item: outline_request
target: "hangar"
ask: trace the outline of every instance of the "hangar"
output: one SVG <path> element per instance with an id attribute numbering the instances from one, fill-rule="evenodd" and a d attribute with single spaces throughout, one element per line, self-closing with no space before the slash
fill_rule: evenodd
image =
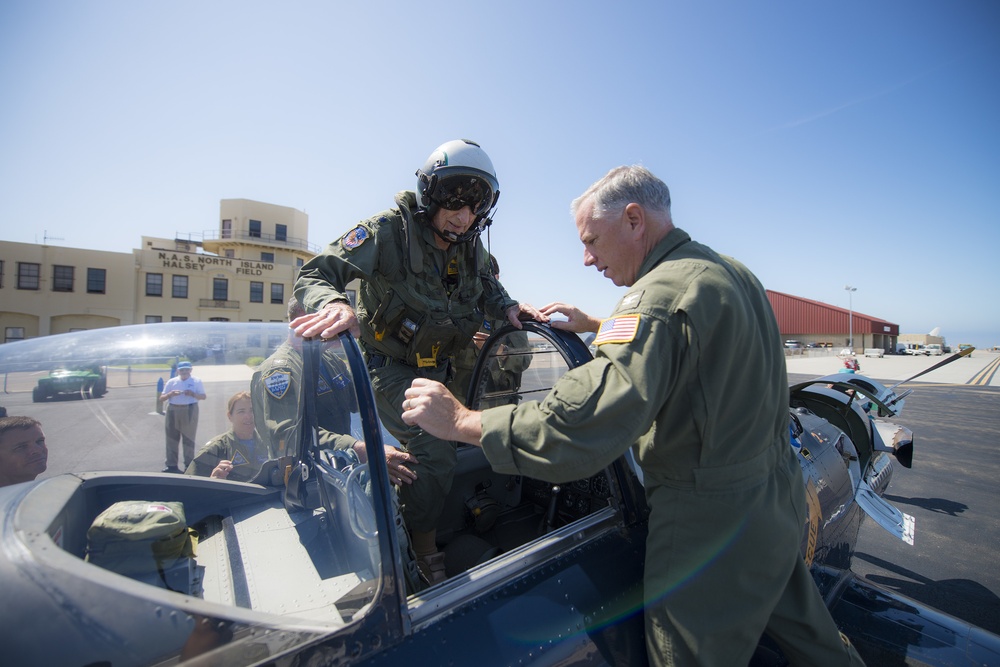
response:
<path id="1" fill-rule="evenodd" d="M 862 354 L 866 348 L 879 348 L 887 352 L 895 351 L 899 336 L 899 325 L 879 318 L 817 301 L 770 290 L 766 291 L 777 320 L 782 339 L 798 341 L 804 346 L 842 348 L 851 347 L 856 354 Z"/>

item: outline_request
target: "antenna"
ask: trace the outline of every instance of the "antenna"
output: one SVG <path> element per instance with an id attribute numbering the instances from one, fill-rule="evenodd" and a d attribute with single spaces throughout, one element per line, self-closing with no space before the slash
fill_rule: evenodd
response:
<path id="1" fill-rule="evenodd" d="M 48 236 L 47 230 L 44 230 L 43 237 L 43 244 L 48 246 L 48 241 L 51 240 L 61 241 L 65 238 L 59 237 Z"/>

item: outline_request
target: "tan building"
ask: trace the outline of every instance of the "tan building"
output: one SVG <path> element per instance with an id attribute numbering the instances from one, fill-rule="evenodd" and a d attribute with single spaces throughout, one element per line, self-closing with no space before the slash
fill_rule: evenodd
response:
<path id="1" fill-rule="evenodd" d="M 221 200 L 218 229 L 178 239 L 142 237 L 141 248 L 122 253 L 0 241 L 0 331 L 5 342 L 84 329 L 155 322 L 186 321 L 285 321 L 286 305 L 299 267 L 319 250 L 308 243 L 308 215 L 296 209 L 243 199 Z"/>

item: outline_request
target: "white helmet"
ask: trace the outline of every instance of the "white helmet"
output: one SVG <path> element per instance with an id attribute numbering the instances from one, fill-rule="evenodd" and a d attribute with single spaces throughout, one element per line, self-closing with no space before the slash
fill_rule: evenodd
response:
<path id="1" fill-rule="evenodd" d="M 478 144 L 469 140 L 454 140 L 445 143 L 434 150 L 421 169 L 416 171 L 417 181 L 416 194 L 418 209 L 432 215 L 437 206 L 454 211 L 468 205 L 476 217 L 476 223 L 471 230 L 473 236 L 487 226 L 487 217 L 496 204 L 499 197 L 498 181 L 491 160 Z"/>

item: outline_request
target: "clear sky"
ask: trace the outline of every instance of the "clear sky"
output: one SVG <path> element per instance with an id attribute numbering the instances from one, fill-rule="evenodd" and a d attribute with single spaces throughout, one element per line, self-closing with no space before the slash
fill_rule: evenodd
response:
<path id="1" fill-rule="evenodd" d="M 322 246 L 391 203 L 395 191 L 414 188 L 414 172 L 437 145 L 456 137 L 479 141 L 495 163 L 502 193 L 489 239 L 511 296 L 538 305 L 561 299 L 603 317 L 624 292 L 585 266 L 568 203 L 609 169 L 620 164 L 642 163 L 671 186 L 675 223 L 697 239 L 748 264 L 767 288 L 848 308 L 847 284 L 854 286 L 852 309 L 899 324 L 903 334 L 940 330 L 950 344 L 1000 345 L 1000 4 L 994 0 L 674 1 L 642 2 L 507 0 L 500 2 L 173 2 L 9 0 L 0 4 L 0 233 L 4 240 L 130 252 L 143 235 L 169 237 L 218 229 L 219 199 L 246 198 L 297 208 L 310 214 L 310 242 Z"/>

